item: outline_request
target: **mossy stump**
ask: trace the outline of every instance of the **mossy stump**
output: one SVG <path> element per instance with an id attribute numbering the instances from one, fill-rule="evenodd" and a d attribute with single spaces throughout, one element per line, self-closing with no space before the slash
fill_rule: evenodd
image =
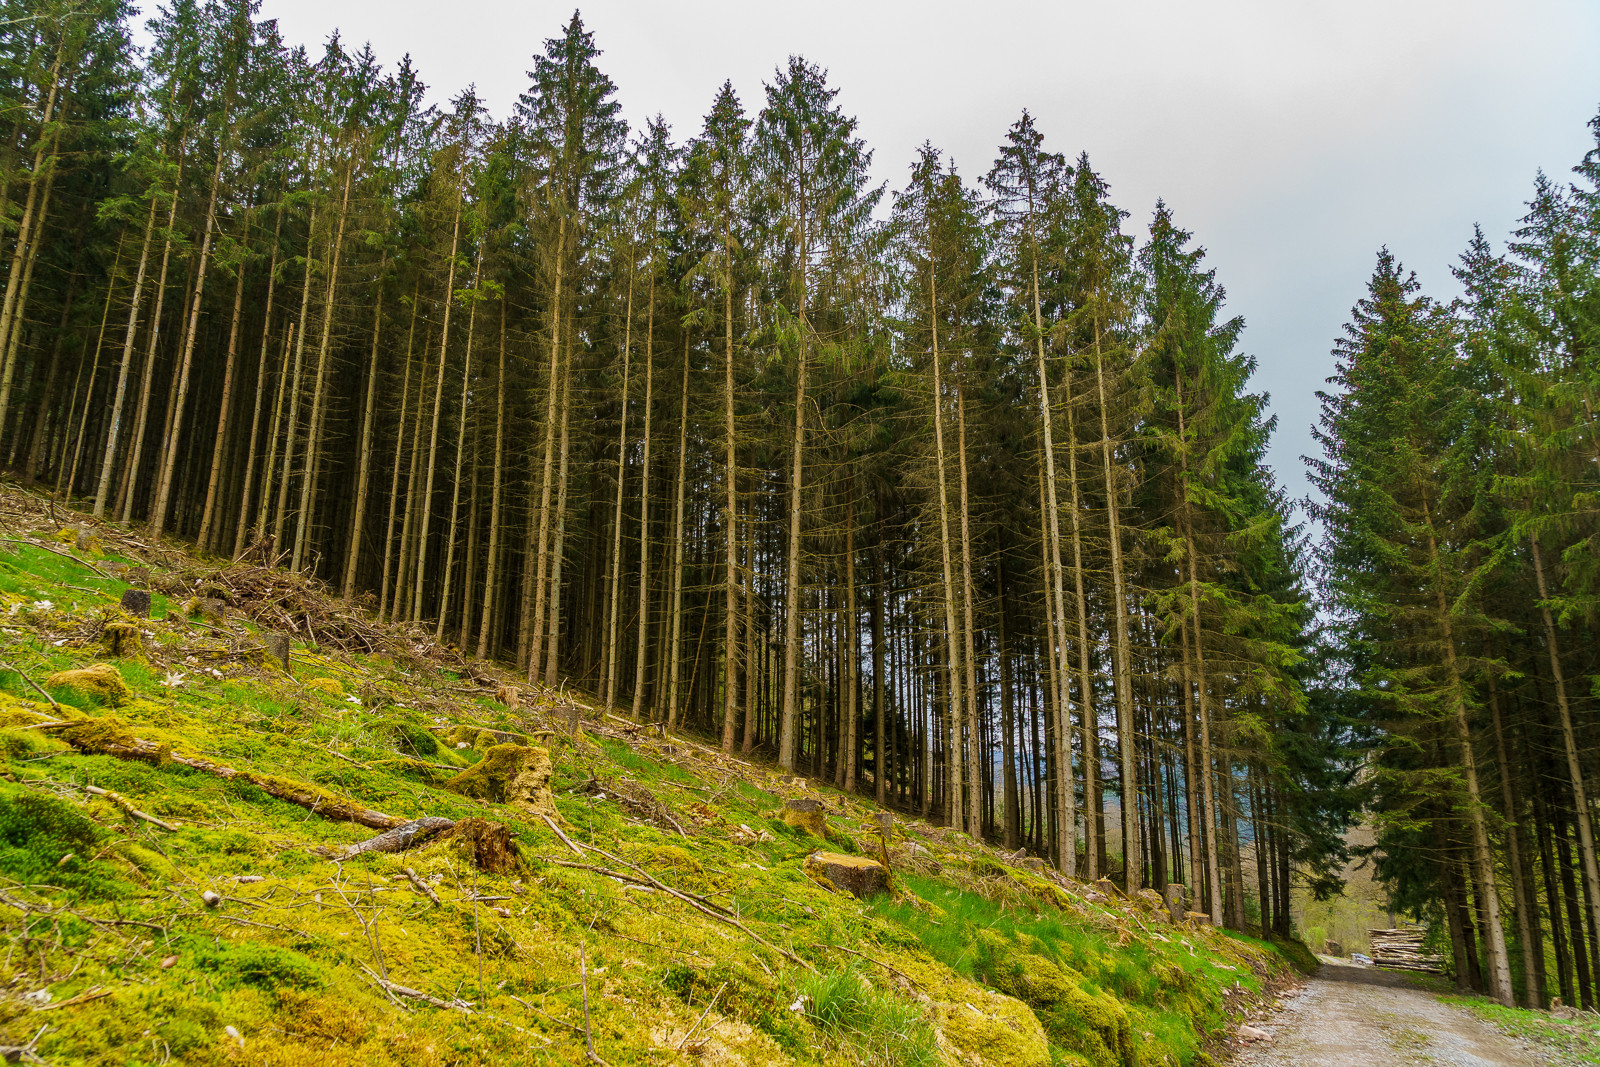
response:
<path id="1" fill-rule="evenodd" d="M 113 707 L 120 706 L 132 698 L 132 693 L 116 666 L 109 664 L 96 664 L 86 668 L 65 670 L 49 675 L 45 681 L 45 686 L 65 688 L 105 705 Z"/>
<path id="2" fill-rule="evenodd" d="M 105 625 L 102 631 L 102 638 L 106 654 L 114 658 L 130 658 L 142 656 L 144 650 L 140 632 L 134 624 L 126 622 L 110 622 Z"/>
<path id="3" fill-rule="evenodd" d="M 822 802 L 816 799 L 803 797 L 787 800 L 778 817 L 785 824 L 806 830 L 818 837 L 826 839 L 828 835 L 827 830 L 826 812 Z"/>
<path id="4" fill-rule="evenodd" d="M 532 814 L 560 819 L 549 786 L 553 766 L 547 749 L 510 744 L 491 746 L 479 762 L 448 781 L 446 787 L 462 795 L 495 803 L 509 803 Z"/>

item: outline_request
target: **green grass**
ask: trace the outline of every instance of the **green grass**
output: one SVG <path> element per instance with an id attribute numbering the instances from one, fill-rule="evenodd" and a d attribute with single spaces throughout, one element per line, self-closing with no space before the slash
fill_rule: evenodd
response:
<path id="1" fill-rule="evenodd" d="M 797 986 L 803 1011 L 853 1063 L 869 1067 L 932 1067 L 940 1062 L 935 1033 L 918 1008 L 904 998 L 875 985 L 854 965 L 805 977 Z"/>
<path id="2" fill-rule="evenodd" d="M 1478 996 L 1444 995 L 1439 999 L 1465 1008 L 1507 1034 L 1549 1050 L 1558 1059 L 1551 1061 L 1572 1064 L 1600 1064 L 1600 1018 L 1586 1016 L 1570 1021 L 1554 1019 L 1547 1013 L 1518 1008 L 1509 1008 Z"/>

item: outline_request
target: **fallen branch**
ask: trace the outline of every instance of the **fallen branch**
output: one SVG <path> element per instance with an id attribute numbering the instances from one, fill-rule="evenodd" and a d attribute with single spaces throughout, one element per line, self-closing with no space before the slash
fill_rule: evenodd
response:
<path id="1" fill-rule="evenodd" d="M 424 817 L 407 822 L 346 848 L 334 858 L 340 862 L 366 852 L 398 853 L 454 827 L 455 820 L 433 816 Z"/>
<path id="2" fill-rule="evenodd" d="M 30 678 L 19 668 L 5 661 L 0 661 L 0 666 L 12 671 L 16 674 L 31 687 L 45 698 L 55 712 L 59 713 L 62 706 L 44 689 Z M 27 728 L 45 728 L 56 724 L 50 723 L 45 724 L 34 724 Z"/>
<path id="3" fill-rule="evenodd" d="M 67 1000 L 42 1006 L 33 1010 L 38 1011 L 46 1011 L 75 1006 L 112 995 L 116 990 L 95 986 Z"/>
<path id="4" fill-rule="evenodd" d="M 425 895 L 437 906 L 442 905 L 441 900 L 432 888 L 417 875 L 409 866 L 402 870 L 412 886 Z"/>
<path id="5" fill-rule="evenodd" d="M 180 825 L 167 822 L 135 808 L 126 798 L 115 792 L 91 785 L 77 787 L 93 795 L 103 797 L 132 816 L 169 831 L 177 831 L 181 829 Z"/>
<path id="6" fill-rule="evenodd" d="M 581 864 L 552 859 L 547 861 L 559 866 L 585 870 L 615 879 L 653 887 L 680 900 L 709 917 L 739 930 L 758 944 L 798 965 L 816 973 L 815 966 L 791 952 L 773 944 L 751 930 L 738 919 L 695 896 L 665 884 L 633 865 L 639 877 L 590 864 Z M 614 862 L 628 863 L 593 846 L 586 846 Z"/>
<path id="7" fill-rule="evenodd" d="M 458 999 L 447 1001 L 418 990 L 395 983 L 381 977 L 363 963 L 362 968 L 385 992 L 398 996 L 421 1001 L 437 1008 L 460 1011 L 465 1014 L 476 1014 L 475 1009 L 467 1002 Z"/>
<path id="8" fill-rule="evenodd" d="M 710 1002 L 690 1030 L 678 1044 L 675 1051 L 681 1051 L 703 1022 L 719 998 L 721 994 L 726 988 L 728 983 L 724 981 Z"/>
<path id="9" fill-rule="evenodd" d="M 584 853 L 560 828 L 549 815 L 541 813 L 541 817 L 562 842 L 575 854 L 583 859 Z"/>
<path id="10" fill-rule="evenodd" d="M 923 990 L 923 986 L 908 975 L 890 965 L 858 951 L 842 946 L 834 945 L 829 947 L 853 955 L 877 966 L 904 980 L 918 990 Z"/>
<path id="11" fill-rule="evenodd" d="M 362 807 L 355 801 L 329 794 L 312 785 L 236 769 L 200 757 L 188 756 L 173 752 L 166 746 L 132 736 L 93 728 L 100 720 L 91 719 L 75 722 L 65 735 L 67 742 L 80 751 L 157 764 L 168 761 L 225 779 L 246 782 L 277 798 L 295 804 L 332 821 L 352 822 L 375 829 L 388 830 L 405 825 L 409 820 Z"/>
<path id="12" fill-rule="evenodd" d="M 18 544 L 41 549 L 74 561 L 92 570 L 107 580 L 117 580 L 114 576 L 106 573 L 94 564 L 66 551 L 38 541 L 7 538 L 0 538 L 0 543 Z"/>

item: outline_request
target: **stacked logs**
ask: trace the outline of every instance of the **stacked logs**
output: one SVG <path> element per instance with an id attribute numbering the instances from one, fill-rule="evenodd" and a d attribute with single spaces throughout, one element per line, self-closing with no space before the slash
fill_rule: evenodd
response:
<path id="1" fill-rule="evenodd" d="M 1438 974 L 1443 974 L 1442 958 L 1423 949 L 1424 929 L 1419 928 L 1371 930 L 1369 934 L 1374 965 L 1387 968 Z"/>

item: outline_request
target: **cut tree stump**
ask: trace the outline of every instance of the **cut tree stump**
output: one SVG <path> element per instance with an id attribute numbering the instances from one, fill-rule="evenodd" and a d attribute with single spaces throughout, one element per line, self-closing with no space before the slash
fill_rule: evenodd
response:
<path id="1" fill-rule="evenodd" d="M 802 798 L 788 799 L 779 815 L 780 820 L 789 825 L 806 830 L 818 837 L 827 838 L 826 812 L 823 803 L 815 798 Z"/>
<path id="2" fill-rule="evenodd" d="M 148 618 L 151 610 L 151 595 L 148 590 L 129 588 L 122 593 L 120 604 L 121 609 L 131 615 L 138 617 Z"/>
<path id="3" fill-rule="evenodd" d="M 812 876 L 824 879 L 830 884 L 859 898 L 864 899 L 889 891 L 889 874 L 887 868 L 875 860 L 837 853 L 817 852 L 807 858 L 805 868 Z"/>

